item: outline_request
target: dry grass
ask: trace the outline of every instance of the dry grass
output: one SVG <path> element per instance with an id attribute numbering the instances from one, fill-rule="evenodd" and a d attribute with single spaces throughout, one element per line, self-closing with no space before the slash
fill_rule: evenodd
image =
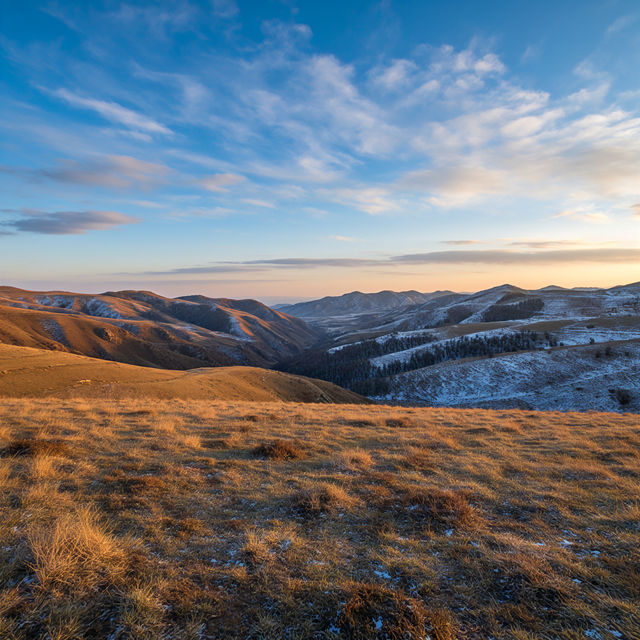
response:
<path id="1" fill-rule="evenodd" d="M 360 448 L 356 448 L 352 449 L 347 449 L 339 453 L 338 466 L 353 472 L 370 468 L 373 463 L 373 459 L 370 453 Z"/>
<path id="2" fill-rule="evenodd" d="M 15 440 L 10 441 L 8 445 L 0 450 L 0 455 L 5 456 L 59 456 L 68 453 L 68 448 L 66 444 L 59 440 L 55 440 L 40 438 L 20 438 Z"/>
<path id="3" fill-rule="evenodd" d="M 163 401 L 2 400 L 0 408 L 0 638 L 14 640 L 74 640 L 94 638 L 169 640 L 188 638 L 441 640 L 640 639 L 640 558 L 640 421 L 637 416 L 287 404 Z"/>
<path id="4" fill-rule="evenodd" d="M 305 457 L 306 452 L 293 442 L 285 440 L 279 439 L 271 442 L 263 443 L 254 449 L 255 456 L 275 460 L 300 459 Z"/>
<path id="5" fill-rule="evenodd" d="M 298 492 L 292 496 L 292 503 L 294 510 L 306 516 L 316 516 L 321 514 L 332 513 L 339 511 L 349 510 L 355 504 L 356 500 L 342 488 L 334 484 L 326 483 Z"/>
<path id="6" fill-rule="evenodd" d="M 75 512 L 63 514 L 53 522 L 30 528 L 27 537 L 32 559 L 29 564 L 41 589 L 52 593 L 69 592 L 76 594 L 84 590 L 88 591 L 98 589 L 105 585 L 122 582 L 126 573 L 127 557 L 118 540 L 103 529 L 97 521 L 97 517 L 90 508 L 84 507 Z"/>

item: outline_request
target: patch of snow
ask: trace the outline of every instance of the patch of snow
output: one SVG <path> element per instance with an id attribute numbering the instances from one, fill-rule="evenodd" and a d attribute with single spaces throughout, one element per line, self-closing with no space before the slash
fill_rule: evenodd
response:
<path id="1" fill-rule="evenodd" d="M 387 572 L 382 570 L 374 570 L 373 572 L 377 577 L 388 580 L 391 579 L 391 575 Z"/>
<path id="2" fill-rule="evenodd" d="M 108 303 L 96 298 L 91 298 L 85 302 L 85 308 L 90 316 L 118 319 L 122 318 L 121 314 L 114 310 Z"/>
<path id="3" fill-rule="evenodd" d="M 66 337 L 63 330 L 59 324 L 55 320 L 49 319 L 41 321 L 41 325 L 50 337 L 57 342 L 62 343 L 60 344 L 68 345 Z"/>
<path id="4" fill-rule="evenodd" d="M 56 296 L 52 297 L 46 296 L 36 296 L 35 300 L 39 304 L 46 306 L 50 306 L 58 308 L 71 309 L 73 308 L 75 301 L 75 297 L 67 296 Z"/>
<path id="5" fill-rule="evenodd" d="M 595 358 L 594 349 L 587 346 L 502 354 L 487 358 L 459 361 L 448 361 L 394 376 L 390 380 L 390 389 L 381 401 L 433 406 L 516 408 L 544 410 L 578 410 L 621 411 L 622 407 L 610 389 L 637 389 L 637 381 L 640 377 L 640 343 L 626 342 L 624 352 L 614 346 L 614 355 Z M 633 411 L 640 409 L 640 396 L 632 393 L 632 402 L 624 408 Z"/>
<path id="6" fill-rule="evenodd" d="M 427 351 L 435 346 L 444 346 L 447 344 L 452 344 L 464 337 L 470 339 L 480 336 L 488 338 L 502 336 L 515 333 L 514 329 L 510 327 L 500 327 L 502 328 L 493 329 L 465 334 L 462 336 L 438 340 L 404 350 L 371 358 L 370 363 L 378 368 L 382 368 L 387 365 L 394 362 L 400 362 L 406 365 L 410 360 L 413 354 Z"/>

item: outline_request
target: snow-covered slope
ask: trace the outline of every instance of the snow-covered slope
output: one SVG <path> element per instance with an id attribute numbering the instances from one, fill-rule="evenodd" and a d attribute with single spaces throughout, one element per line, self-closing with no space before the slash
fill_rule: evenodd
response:
<path id="1" fill-rule="evenodd" d="M 359 313 L 356 307 L 352 314 L 307 320 L 330 330 L 332 340 L 322 353 L 314 353 L 296 362 L 288 371 L 326 378 L 382 400 L 392 402 L 461 406 L 530 407 L 535 409 L 610 410 L 640 410 L 640 371 L 637 364 L 640 339 L 640 283 L 606 289 L 588 288 L 567 289 L 556 286 L 527 290 L 507 284 L 470 294 L 447 293 L 422 303 L 374 313 Z M 530 337 L 516 345 L 514 337 L 524 332 Z"/>
<path id="2" fill-rule="evenodd" d="M 640 340 L 613 345 L 607 353 L 599 346 L 561 347 L 547 350 L 500 355 L 488 358 L 446 362 L 394 376 L 389 392 L 379 399 L 393 402 L 437 406 L 507 408 L 526 408 L 540 410 L 555 410 L 640 411 Z"/>

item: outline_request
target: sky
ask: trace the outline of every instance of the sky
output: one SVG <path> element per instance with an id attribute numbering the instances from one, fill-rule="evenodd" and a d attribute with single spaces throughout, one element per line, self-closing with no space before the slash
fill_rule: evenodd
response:
<path id="1" fill-rule="evenodd" d="M 470 292 L 507 282 L 528 288 L 547 286 L 609 286 L 640 281 L 640 4 L 635 0 L 438 0 L 412 1 L 180 0 L 148 2 L 25 1 L 0 3 L 0 283 L 31 289 L 61 289 L 85 292 L 142 288 L 173 297 L 192 293 L 278 302 L 358 291 L 448 289 Z"/>

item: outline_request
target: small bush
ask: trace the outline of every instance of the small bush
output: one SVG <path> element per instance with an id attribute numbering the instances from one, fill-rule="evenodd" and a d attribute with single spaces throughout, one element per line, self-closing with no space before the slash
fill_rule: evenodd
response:
<path id="1" fill-rule="evenodd" d="M 330 484 L 324 484 L 308 490 L 304 490 L 297 493 L 292 497 L 292 501 L 294 509 L 299 512 L 306 515 L 316 515 L 322 513 L 331 513 L 343 509 L 347 510 L 354 505 L 355 499 L 344 490 L 336 485 Z"/>
<path id="2" fill-rule="evenodd" d="M 615 397 L 621 406 L 626 406 L 630 404 L 632 399 L 631 392 L 626 389 L 616 389 L 614 392 Z"/>
<path id="3" fill-rule="evenodd" d="M 394 428 L 411 428 L 416 426 L 412 418 L 408 417 L 400 417 L 398 418 L 391 418 L 386 420 L 386 426 Z"/>
<path id="4" fill-rule="evenodd" d="M 474 509 L 469 503 L 465 495 L 459 492 L 434 489 L 411 488 L 405 492 L 400 501 L 401 506 L 414 516 L 424 516 L 433 524 L 443 527 L 468 526 L 474 519 Z"/>
<path id="5" fill-rule="evenodd" d="M 263 443 L 254 449 L 254 454 L 258 457 L 275 460 L 300 459 L 305 457 L 305 452 L 292 441 L 278 439 L 268 443 Z"/>

